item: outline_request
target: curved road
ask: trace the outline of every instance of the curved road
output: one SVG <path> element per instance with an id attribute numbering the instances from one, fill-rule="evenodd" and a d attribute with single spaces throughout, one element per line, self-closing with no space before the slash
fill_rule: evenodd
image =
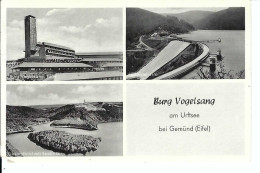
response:
<path id="1" fill-rule="evenodd" d="M 137 46 L 138 48 L 141 44 L 142 45 L 146 47 L 146 50 L 154 50 L 154 49 L 150 47 L 142 41 L 142 37 L 144 36 L 140 36 L 139 39 L 139 44 Z"/>

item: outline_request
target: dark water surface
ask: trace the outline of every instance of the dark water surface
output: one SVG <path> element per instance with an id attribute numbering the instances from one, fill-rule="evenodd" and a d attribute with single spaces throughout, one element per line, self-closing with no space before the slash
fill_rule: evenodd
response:
<path id="1" fill-rule="evenodd" d="M 211 53 L 215 53 L 219 49 L 221 49 L 222 55 L 224 57 L 223 61 L 227 70 L 231 70 L 232 68 L 232 73 L 236 73 L 242 70 L 245 70 L 245 31 L 243 30 L 236 31 L 224 30 L 197 30 L 199 31 L 194 31 L 188 34 L 185 34 L 179 35 L 181 38 L 199 41 L 212 40 L 216 40 L 220 38 L 222 42 L 218 42 L 206 43 L 206 44 L 209 48 Z M 183 79 L 189 79 L 195 76 L 196 76 L 196 70 L 193 70 L 193 71 L 183 77 Z"/>

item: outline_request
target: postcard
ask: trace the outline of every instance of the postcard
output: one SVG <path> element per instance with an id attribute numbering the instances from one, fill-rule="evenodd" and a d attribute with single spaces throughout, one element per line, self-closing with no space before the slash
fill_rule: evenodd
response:
<path id="1" fill-rule="evenodd" d="M 251 4 L 249 0 L 216 0 L 212 1 L 170 0 L 157 1 L 145 0 L 122 1 L 88 0 L 71 1 L 51 0 L 33 2 L 28 0 L 21 2 L 17 0 L 4 0 L 1 4 L 1 155 L 3 159 L 16 162 L 117 162 L 161 162 L 213 160 L 221 161 L 241 161 L 248 162 L 251 158 L 251 11 Z"/>

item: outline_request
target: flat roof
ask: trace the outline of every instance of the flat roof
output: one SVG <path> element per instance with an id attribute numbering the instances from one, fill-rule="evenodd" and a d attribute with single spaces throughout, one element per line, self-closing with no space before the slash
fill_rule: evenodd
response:
<path id="1" fill-rule="evenodd" d="M 47 42 L 38 42 L 36 43 L 42 45 L 43 44 L 49 46 L 55 47 L 63 49 L 71 50 L 72 51 L 76 51 L 68 47 L 60 45 Z"/>
<path id="2" fill-rule="evenodd" d="M 123 63 L 107 63 L 103 65 L 101 66 L 103 67 L 122 67 L 123 65 Z"/>
<path id="3" fill-rule="evenodd" d="M 104 55 L 102 56 L 107 55 L 123 55 L 123 53 L 121 52 L 77 52 L 76 55 L 80 55 L 81 56 L 85 55 L 87 56 L 100 55 Z"/>
<path id="4" fill-rule="evenodd" d="M 14 69 L 19 68 L 51 68 L 58 67 L 56 68 L 69 67 L 92 67 L 92 66 L 87 64 L 81 63 L 45 63 L 29 62 L 25 62 L 15 67 Z"/>
<path id="5" fill-rule="evenodd" d="M 97 79 L 111 77 L 122 77 L 123 75 L 123 73 L 118 71 L 104 71 L 100 72 L 90 72 L 72 73 L 56 73 L 54 76 L 54 80 L 57 81 L 63 81 L 80 80 L 84 80 Z"/>
<path id="6" fill-rule="evenodd" d="M 82 62 L 95 61 L 124 61 L 122 59 L 116 58 L 85 58 L 81 60 Z"/>

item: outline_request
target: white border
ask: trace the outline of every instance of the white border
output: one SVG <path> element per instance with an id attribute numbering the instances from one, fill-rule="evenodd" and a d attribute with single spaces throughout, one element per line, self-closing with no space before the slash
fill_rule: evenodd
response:
<path id="1" fill-rule="evenodd" d="M 2 1 L 1 14 L 1 24 L 2 28 L 1 39 L 2 42 L 1 47 L 2 52 L 1 53 L 1 91 L 2 95 L 1 100 L 1 138 L 1 145 L 5 146 L 5 121 L 6 105 L 5 107 L 6 99 L 6 84 L 37 84 L 34 82 L 6 82 L 6 57 L 5 59 L 6 51 L 6 8 L 56 8 L 63 8 L 67 7 L 72 8 L 87 8 L 96 7 L 100 8 L 104 7 L 108 8 L 113 7 L 123 8 L 124 16 L 125 18 L 125 7 L 167 7 L 165 8 L 173 7 L 225 7 L 246 6 L 246 52 L 245 64 L 246 74 L 246 79 L 242 80 L 213 80 L 209 81 L 199 80 L 178 80 L 156 81 L 126 81 L 125 76 L 123 81 L 87 81 L 89 82 L 79 81 L 70 82 L 69 84 L 104 83 L 123 83 L 124 116 L 124 154 L 126 147 L 127 137 L 125 132 L 127 119 L 126 110 L 127 108 L 126 91 L 128 83 L 148 83 L 152 84 L 158 82 L 167 84 L 182 83 L 202 83 L 206 82 L 217 83 L 242 83 L 246 84 L 247 88 L 245 88 L 247 101 L 245 100 L 246 113 L 245 130 L 247 135 L 246 142 L 246 153 L 245 157 L 216 157 L 212 158 L 206 157 L 201 157 L 197 158 L 191 157 L 161 157 L 159 158 L 118 156 L 116 157 L 101 157 L 97 156 L 93 157 L 73 157 L 73 159 L 70 157 L 37 157 L 15 158 L 8 158 L 9 161 L 20 162 L 34 162 L 38 163 L 47 162 L 75 162 L 80 163 L 93 162 L 106 163 L 121 162 L 126 163 L 127 161 L 140 163 L 147 162 L 153 163 L 157 162 L 178 161 L 190 161 L 194 162 L 203 161 L 213 162 L 212 161 L 230 162 L 247 161 L 250 159 L 251 133 L 251 68 L 251 8 L 249 0 L 216 0 L 212 1 L 204 0 L 197 1 L 191 0 L 133 0 L 113 0 L 109 1 L 105 0 L 75 0 L 73 1 L 65 0 L 7 0 Z M 48 82 L 50 84 L 64 84 L 68 83 L 63 81 L 59 81 L 55 82 Z M 1 147 L 1 154 L 5 156 L 5 148 L 6 147 Z M 125 43 L 125 32 L 124 30 L 123 39 Z M 46 82 L 36 82 L 38 84 L 48 83 Z M 124 61 L 125 59 L 125 49 L 123 53 Z M 124 62 L 124 75 L 126 65 Z M 125 30 L 125 21 L 123 27 Z"/>

